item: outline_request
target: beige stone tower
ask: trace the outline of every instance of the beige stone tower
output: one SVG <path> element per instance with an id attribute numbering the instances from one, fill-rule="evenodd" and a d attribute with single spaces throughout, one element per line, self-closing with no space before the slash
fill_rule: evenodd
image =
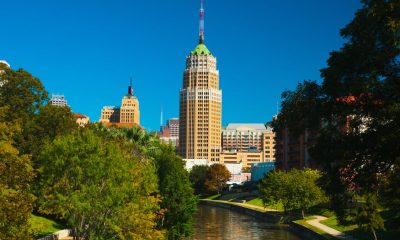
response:
<path id="1" fill-rule="evenodd" d="M 216 66 L 216 59 L 207 48 L 204 42 L 204 32 L 203 28 L 204 12 L 203 7 L 201 7 L 200 14 L 200 36 L 199 43 L 195 49 L 186 57 L 186 67 L 183 74 L 183 84 L 180 93 L 180 120 L 179 151 L 181 156 L 185 159 L 207 159 L 211 162 L 219 162 L 219 158 L 221 150 L 221 121 L 222 99 L 222 92 L 219 88 L 219 72 Z"/>
<path id="2" fill-rule="evenodd" d="M 139 102 L 137 98 L 133 93 L 133 92 L 132 82 L 128 88 L 128 94 L 123 97 L 120 109 L 120 123 L 133 123 L 139 126 L 140 126 L 140 119 Z"/>
<path id="3" fill-rule="evenodd" d="M 111 125 L 119 127 L 132 127 L 133 125 L 140 126 L 140 111 L 138 99 L 133 93 L 132 81 L 128 89 L 128 94 L 122 98 L 122 102 L 120 107 L 108 106 L 103 107 L 101 112 L 101 116 L 99 122 L 111 126 Z"/>

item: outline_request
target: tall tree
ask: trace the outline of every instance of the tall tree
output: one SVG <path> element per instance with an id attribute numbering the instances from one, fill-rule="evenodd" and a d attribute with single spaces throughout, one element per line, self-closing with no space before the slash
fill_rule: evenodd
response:
<path id="1" fill-rule="evenodd" d="M 31 235 L 28 221 L 32 212 L 34 197 L 30 192 L 31 185 L 34 175 L 33 169 L 28 155 L 21 155 L 17 149 L 13 145 L 12 139 L 14 134 L 18 134 L 19 126 L 3 120 L 5 115 L 5 107 L 0 107 L 0 239 L 8 239 L 12 240 L 23 239 L 30 239 Z"/>
<path id="2" fill-rule="evenodd" d="M 41 106 L 43 106 L 47 100 L 47 93 L 44 87 L 38 78 L 36 78 L 26 71 L 21 69 L 15 71 L 2 64 L 0 67 L 1 74 L 0 101 L 0 106 L 7 106 L 8 108 L 7 114 L 4 117 L 4 121 L 11 122 L 18 122 L 22 130 L 20 134 L 14 134 L 15 144 L 21 153 L 30 153 L 28 148 L 29 144 L 26 139 L 29 139 L 30 131 L 35 125 L 33 122 L 34 117 L 39 110 Z"/>
<path id="3" fill-rule="evenodd" d="M 63 134 L 67 134 L 78 129 L 78 125 L 77 124 L 74 116 L 69 107 L 62 107 L 50 105 L 46 105 L 39 108 L 38 113 L 34 115 L 31 128 L 26 130 L 28 134 L 25 138 L 27 144 L 25 148 L 31 153 L 33 157 L 33 161 L 35 161 L 43 146 L 46 141 L 52 141 L 57 136 Z"/>
<path id="4" fill-rule="evenodd" d="M 137 148 L 141 150 L 137 157 L 147 157 L 153 161 L 157 168 L 157 172 L 159 184 L 159 189 L 162 199 L 161 206 L 165 214 L 159 220 L 159 227 L 167 230 L 166 238 L 170 239 L 179 239 L 192 233 L 192 216 L 196 209 L 197 200 L 194 194 L 190 183 L 188 174 L 184 167 L 184 164 L 181 158 L 177 156 L 173 147 L 161 143 L 155 134 L 146 132 L 146 130 L 135 127 L 131 129 L 104 128 L 100 126 L 92 126 L 103 134 L 108 139 L 116 139 L 120 141 L 127 139 L 134 144 Z"/>
<path id="5" fill-rule="evenodd" d="M 287 172 L 276 171 L 268 173 L 264 179 L 259 183 L 259 189 L 265 206 L 282 202 L 285 211 L 301 210 L 303 218 L 305 217 L 305 211 L 311 207 L 319 204 L 327 200 L 323 190 L 317 185 L 317 181 L 320 179 L 321 175 L 317 170 L 312 170 L 308 169 L 302 170 L 293 169 Z"/>
<path id="6" fill-rule="evenodd" d="M 189 176 L 189 178 L 195 190 L 196 194 L 204 193 L 205 189 L 205 186 L 204 186 L 207 174 L 208 168 L 208 166 L 206 165 L 195 165 L 191 170 Z"/>
<path id="7" fill-rule="evenodd" d="M 231 178 L 231 174 L 228 170 L 225 165 L 219 164 L 218 165 L 217 163 L 210 166 L 207 171 L 205 182 L 204 184 L 206 189 L 211 192 L 215 192 L 219 194 L 226 186 L 226 182 Z"/>
<path id="8" fill-rule="evenodd" d="M 323 82 L 317 95 L 301 89 L 305 88 L 312 89 L 307 82 L 300 84 L 301 88 L 283 95 L 282 111 L 275 125 L 277 129 L 286 126 L 294 133 L 308 129 L 318 129 L 318 135 L 315 140 L 315 145 L 311 147 L 310 152 L 313 158 L 320 162 L 327 174 L 323 179 L 324 185 L 332 200 L 334 207 L 339 219 L 343 224 L 353 212 L 352 206 L 365 204 L 357 199 L 368 197 L 389 205 L 385 205 L 394 209 L 392 203 L 397 201 L 383 198 L 391 195 L 393 199 L 398 195 L 390 183 L 399 172 L 400 143 L 397 139 L 400 133 L 400 2 L 396 0 L 362 0 L 363 6 L 356 14 L 353 20 L 345 28 L 341 30 L 341 34 L 347 41 L 340 50 L 332 52 L 328 60 L 328 67 L 321 70 Z M 371 223 L 371 229 L 380 229 L 381 225 L 372 223 L 382 222 L 378 207 L 381 204 L 373 204 L 371 199 L 370 205 L 363 207 L 361 213 L 370 210 L 369 214 L 361 214 L 372 219 L 362 223 Z M 295 106 L 301 106 L 301 110 L 308 114 L 299 114 Z M 292 96 L 298 96 L 294 102 Z M 400 216 L 398 212 L 391 212 Z"/>
<path id="9" fill-rule="evenodd" d="M 56 215 L 67 220 L 73 228 L 78 239 L 160 239 L 164 236 L 162 231 L 157 230 L 156 223 L 160 200 L 157 196 L 157 179 L 154 165 L 144 158 L 138 159 L 135 151 L 141 151 L 131 146 L 104 140 L 88 128 L 71 134 L 57 137 L 53 142 L 46 145 L 39 158 L 41 164 L 40 179 L 39 210 L 43 213 Z"/>
<path id="10" fill-rule="evenodd" d="M 185 169 L 183 160 L 175 154 L 175 151 L 173 147 L 165 144 L 160 144 L 160 154 L 155 155 L 155 160 L 158 170 L 159 183 L 162 200 L 161 207 L 166 210 L 165 217 L 160 224 L 168 229 L 168 239 L 181 239 L 181 238 L 192 234 L 193 215 L 196 210 L 197 201 L 190 183 L 188 173 Z"/>

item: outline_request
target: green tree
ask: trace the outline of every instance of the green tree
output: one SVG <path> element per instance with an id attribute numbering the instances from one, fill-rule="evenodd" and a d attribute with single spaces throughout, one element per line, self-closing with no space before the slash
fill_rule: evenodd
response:
<path id="1" fill-rule="evenodd" d="M 304 81 L 295 91 L 283 93 L 282 111 L 274 125 L 276 132 L 287 126 L 294 135 L 306 130 L 317 130 L 318 134 L 309 150 L 313 158 L 321 164 L 326 174 L 323 178 L 324 187 L 332 200 L 332 204 L 340 222 L 344 224 L 353 213 L 353 206 L 367 204 L 360 200 L 367 196 L 371 199 L 376 198 L 377 204 L 364 205 L 363 211 L 357 211 L 364 217 L 363 224 L 371 223 L 370 229 L 378 229 L 382 225 L 373 223 L 382 222 L 378 206 L 383 204 L 392 210 L 390 214 L 400 216 L 398 208 L 394 206 L 400 196 L 391 183 L 399 174 L 400 143 L 397 138 L 400 134 L 400 93 L 399 89 L 400 51 L 400 2 L 396 0 L 362 0 L 363 5 L 349 24 L 341 30 L 341 36 L 347 40 L 341 49 L 330 54 L 327 68 L 320 70 L 323 81 L 321 85 Z M 353 219 L 358 223 L 360 216 Z M 371 218 L 365 222 L 365 216 Z"/>
<path id="2" fill-rule="evenodd" d="M 31 237 L 28 220 L 30 217 L 33 207 L 34 197 L 30 192 L 31 185 L 34 175 L 29 156 L 27 155 L 21 155 L 17 149 L 13 145 L 12 139 L 14 134 L 18 132 L 20 128 L 16 125 L 9 122 L 3 121 L 5 112 L 3 106 L 0 109 L 0 239 L 30 239 Z"/>
<path id="3" fill-rule="evenodd" d="M 190 172 L 189 178 L 191 182 L 193 187 L 194 187 L 196 195 L 197 194 L 204 193 L 205 189 L 205 186 L 204 186 L 206 178 L 208 167 L 207 165 L 196 165 L 195 167 L 194 165 Z"/>
<path id="4" fill-rule="evenodd" d="M 106 141 L 87 128 L 71 134 L 57 137 L 52 143 L 48 143 L 44 148 L 39 158 L 41 167 L 39 179 L 40 193 L 38 201 L 40 212 L 55 215 L 68 221 L 79 239 L 113 239 L 117 238 L 126 239 L 161 239 L 163 235 L 162 231 L 157 230 L 156 223 L 159 211 L 159 199 L 157 195 L 157 180 L 154 164 L 144 158 L 138 159 L 136 154 L 137 148 L 108 140 Z"/>
<path id="5" fill-rule="evenodd" d="M 215 192 L 219 194 L 226 186 L 226 182 L 231 178 L 231 175 L 225 165 L 219 164 L 212 164 L 208 169 L 206 176 L 205 182 L 204 184 L 206 189 L 211 192 Z"/>
<path id="6" fill-rule="evenodd" d="M 196 210 L 197 200 L 193 192 L 187 171 L 185 169 L 183 160 L 175 154 L 175 150 L 172 146 L 161 144 L 159 147 L 161 152 L 155 156 L 155 161 L 157 165 L 159 181 L 160 191 L 162 198 L 161 207 L 166 210 L 165 216 L 160 225 L 167 228 L 168 232 L 167 239 L 179 239 L 192 234 L 193 215 Z"/>
<path id="7" fill-rule="evenodd" d="M 61 134 L 67 134 L 78 129 L 78 125 L 77 124 L 74 116 L 69 107 L 62 107 L 50 105 L 46 105 L 39 108 L 38 113 L 33 116 L 33 119 L 31 128 L 26 130 L 29 134 L 26 138 L 26 143 L 28 144 L 26 147 L 33 157 L 33 161 L 35 162 L 38 154 L 40 153 L 41 149 L 46 141 L 52 141 L 57 136 Z"/>
<path id="8" fill-rule="evenodd" d="M 355 216 L 357 224 L 361 227 L 372 232 L 375 240 L 379 239 L 377 237 L 376 230 L 383 229 L 384 229 L 384 222 L 381 216 L 380 215 L 379 210 L 381 207 L 377 200 L 377 199 L 376 195 L 372 194 L 368 194 L 370 195 L 364 196 L 365 202 L 365 204 L 361 204 L 357 207 Z"/>
<path id="9" fill-rule="evenodd" d="M 310 169 L 300 170 L 294 169 L 288 172 L 276 171 L 268 173 L 264 179 L 260 182 L 259 187 L 260 193 L 261 193 L 264 205 L 266 206 L 280 202 L 282 203 L 285 211 L 301 210 L 303 218 L 305 217 L 305 211 L 311 207 L 319 204 L 327 200 L 323 191 L 317 184 L 317 182 L 321 176 L 319 172 L 315 170 L 308 170 Z"/>
<path id="10" fill-rule="evenodd" d="M 129 142 L 133 143 L 135 147 L 142 151 L 136 153 L 136 157 L 141 158 L 143 157 L 151 159 L 156 166 L 159 185 L 159 191 L 162 198 L 161 207 L 165 214 L 159 218 L 158 226 L 163 229 L 167 230 L 167 239 L 178 239 L 182 237 L 190 235 L 192 231 L 192 216 L 196 209 L 197 200 L 193 193 L 187 172 L 184 167 L 182 159 L 175 154 L 175 149 L 171 146 L 166 145 L 161 143 L 157 136 L 153 133 L 147 133 L 144 129 L 135 127 L 118 129 L 119 128 L 107 128 L 97 125 L 93 125 L 92 128 L 101 133 L 107 139 L 113 139 L 119 141 L 123 141 L 127 139 Z"/>
<path id="11" fill-rule="evenodd" d="M 30 139 L 31 130 L 36 125 L 33 123 L 34 117 L 42 106 L 43 106 L 48 99 L 46 90 L 40 81 L 25 70 L 21 69 L 15 71 L 2 64 L 0 66 L 2 86 L 0 88 L 0 106 L 7 106 L 8 110 L 4 117 L 4 121 L 9 122 L 18 122 L 21 127 L 21 132 L 14 135 L 15 145 L 21 153 L 30 153 L 29 149 L 30 143 L 27 139 Z"/>

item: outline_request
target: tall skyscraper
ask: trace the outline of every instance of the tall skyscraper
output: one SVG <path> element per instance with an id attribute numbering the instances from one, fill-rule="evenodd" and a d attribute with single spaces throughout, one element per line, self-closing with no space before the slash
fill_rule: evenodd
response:
<path id="1" fill-rule="evenodd" d="M 183 74 L 183 83 L 180 92 L 180 120 L 179 143 L 179 153 L 185 159 L 208 159 L 211 163 L 218 162 L 221 150 L 221 119 L 222 97 L 222 92 L 219 88 L 219 72 L 216 66 L 216 59 L 208 49 L 204 42 L 204 14 L 203 1 L 201 1 L 199 36 L 199 42 L 195 49 L 186 58 L 186 67 Z"/>

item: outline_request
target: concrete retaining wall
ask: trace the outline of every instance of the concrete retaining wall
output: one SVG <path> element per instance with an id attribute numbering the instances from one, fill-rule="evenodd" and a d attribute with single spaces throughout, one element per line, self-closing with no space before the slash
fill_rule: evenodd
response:
<path id="1" fill-rule="evenodd" d="M 304 226 L 294 222 L 290 222 L 289 225 L 290 228 L 292 232 L 293 232 L 297 235 L 300 236 L 305 239 L 310 240 L 327 240 L 327 238 L 311 230 Z"/>
<path id="2" fill-rule="evenodd" d="M 39 239 L 40 240 L 57 240 L 61 238 L 65 238 L 70 236 L 71 232 L 71 229 L 64 229 L 48 235 L 44 237 Z"/>
<path id="3" fill-rule="evenodd" d="M 200 204 L 211 206 L 218 207 L 231 210 L 237 212 L 252 216 L 260 220 L 271 223 L 278 223 L 282 221 L 283 219 L 282 217 L 263 212 L 262 212 L 255 210 L 232 204 L 225 203 L 212 201 L 203 200 L 205 201 L 200 201 Z"/>
<path id="4" fill-rule="evenodd" d="M 260 220 L 265 221 L 271 223 L 275 223 L 284 222 L 285 218 L 271 214 L 262 212 L 256 210 L 250 209 L 240 206 L 227 203 L 212 201 L 202 200 L 199 204 L 210 206 L 223 208 L 238 212 L 244 214 L 252 216 Z M 303 239 L 312 240 L 328 240 L 325 237 L 299 224 L 293 222 L 289 222 L 289 230 L 291 231 Z"/>

